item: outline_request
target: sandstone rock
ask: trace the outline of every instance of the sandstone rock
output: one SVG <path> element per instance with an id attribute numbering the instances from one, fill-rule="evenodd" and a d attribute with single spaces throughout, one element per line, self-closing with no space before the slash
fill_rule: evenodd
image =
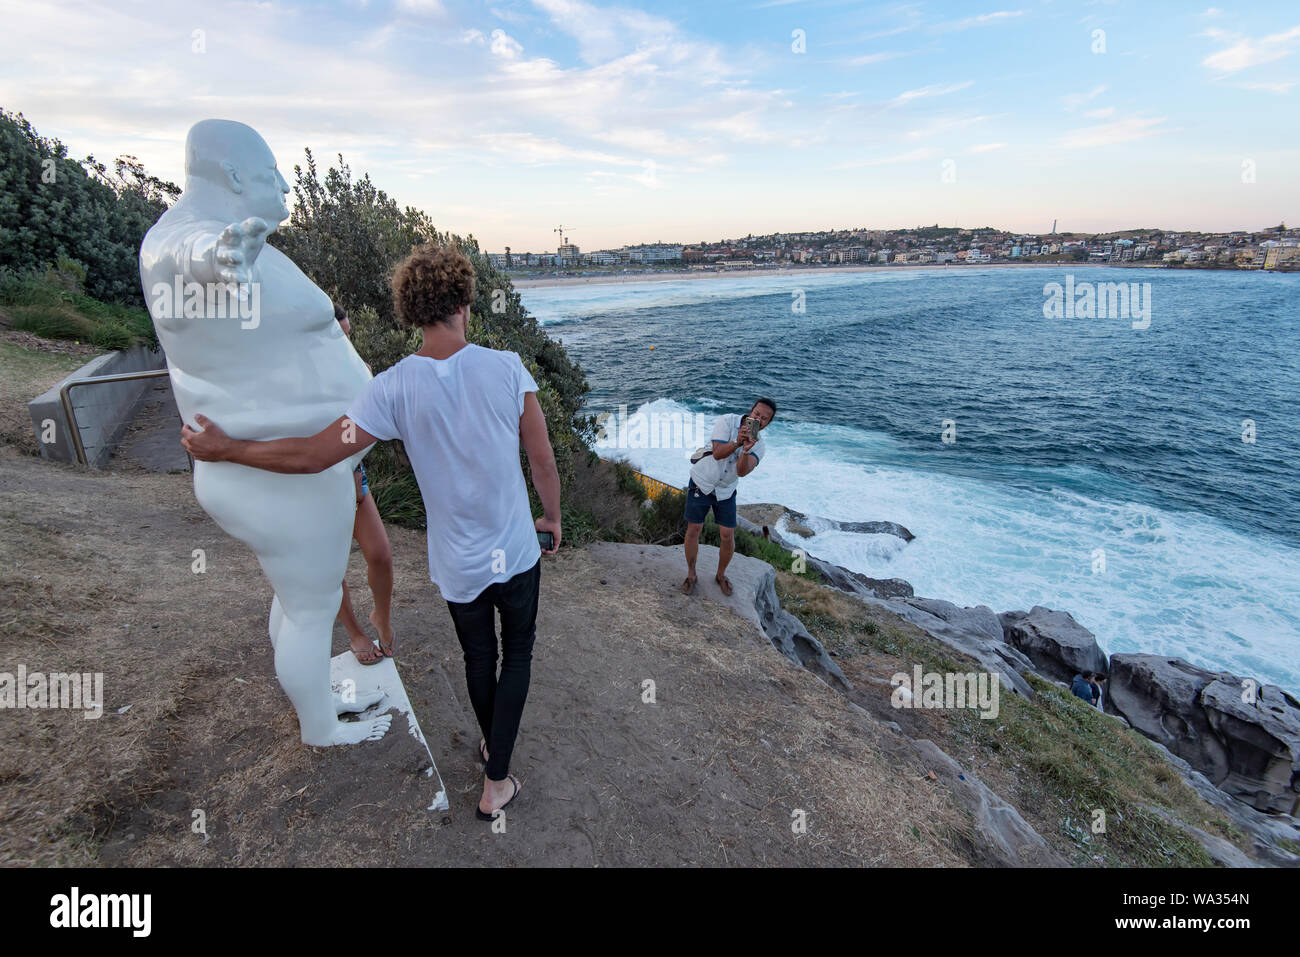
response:
<path id="1" fill-rule="evenodd" d="M 1244 694 L 1245 686 L 1242 679 L 1224 675 L 1210 682 L 1202 692 L 1200 702 L 1215 733 L 1228 743 L 1229 775 L 1217 786 L 1260 810 L 1295 815 L 1300 808 L 1300 703 L 1276 685 L 1251 686 L 1251 695 Z"/>
<path id="2" fill-rule="evenodd" d="M 1030 611 L 1008 611 L 999 616 L 1005 639 L 1030 659 L 1037 670 L 1049 678 L 1069 682 L 1075 674 L 1085 671 L 1107 672 L 1107 658 L 1090 631 L 1077 623 L 1069 613 L 1035 605 Z"/>
<path id="3" fill-rule="evenodd" d="M 807 553 L 802 541 L 795 542 L 784 537 L 771 526 L 767 525 L 771 539 L 786 550 L 803 549 L 808 568 L 819 573 L 825 582 L 833 587 L 852 595 L 865 597 L 882 598 L 913 596 L 913 589 L 909 582 L 899 578 L 879 580 L 822 560 Z M 740 515 L 737 527 L 756 535 L 762 534 L 763 527 Z M 754 508 L 774 508 L 777 506 L 762 506 Z"/>
<path id="4" fill-rule="evenodd" d="M 880 521 L 847 522 L 816 516 L 811 516 L 796 510 L 787 508 L 778 504 L 760 503 L 740 507 L 741 516 L 760 526 L 765 525 L 774 528 L 783 517 L 788 531 L 805 539 L 816 534 L 813 525 L 860 534 L 889 534 L 911 543 L 915 536 L 905 527 L 895 522 Z"/>
<path id="5" fill-rule="evenodd" d="M 1033 670 L 1031 661 L 1002 639 L 999 618 L 986 605 L 963 609 L 950 602 L 935 599 L 913 598 L 881 600 L 860 598 L 864 603 L 881 606 L 917 627 L 944 644 L 971 657 L 988 672 L 997 675 L 1004 689 L 1032 699 L 1034 693 L 1022 673 Z"/>
<path id="6" fill-rule="evenodd" d="M 807 556 L 808 566 L 821 574 L 824 581 L 837 589 L 853 594 L 865 593 L 876 598 L 910 597 L 915 593 L 912 586 L 903 579 L 874 579 L 860 573 Z"/>
<path id="7" fill-rule="evenodd" d="M 1261 811 L 1293 814 L 1300 799 L 1300 703 L 1279 688 L 1267 685 L 1254 691 L 1253 703 L 1243 701 L 1244 680 L 1236 676 L 1202 669 L 1181 659 L 1141 654 L 1118 654 L 1111 660 L 1108 705 L 1137 729 L 1189 763 L 1219 789 Z"/>
<path id="8" fill-rule="evenodd" d="M 971 813 L 978 836 L 984 840 L 978 846 L 991 864 L 1014 867 L 1037 866 L 1067 866 L 1068 862 L 1049 847 L 1044 839 L 1023 818 L 1016 809 L 991 790 L 971 770 L 965 770 L 930 740 L 923 739 L 911 742 L 935 776 L 951 788 L 960 803 Z"/>

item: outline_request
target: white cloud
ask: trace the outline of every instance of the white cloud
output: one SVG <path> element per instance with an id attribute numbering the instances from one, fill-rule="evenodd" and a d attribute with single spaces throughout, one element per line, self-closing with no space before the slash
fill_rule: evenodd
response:
<path id="1" fill-rule="evenodd" d="M 914 163 L 930 159 L 940 155 L 941 151 L 932 147 L 924 147 L 907 152 L 874 159 L 847 162 L 835 165 L 831 169 L 840 170 Z"/>
<path id="2" fill-rule="evenodd" d="M 1286 31 L 1259 38 L 1231 34 L 1218 30 L 1207 30 L 1204 35 L 1222 42 L 1233 41 L 1231 45 L 1208 56 L 1202 60 L 1202 65 L 1220 75 L 1229 75 L 1252 67 L 1282 59 L 1290 55 L 1300 40 L 1300 25 Z"/>
<path id="3" fill-rule="evenodd" d="M 853 57 L 843 61 L 850 66 L 863 66 L 895 59 L 904 54 L 897 52 L 882 52 Z"/>
<path id="4" fill-rule="evenodd" d="M 921 139 L 966 128 L 992 118 L 987 115 L 975 115 L 973 116 L 954 116 L 940 117 L 925 126 L 909 130 L 903 135 L 909 139 Z"/>
<path id="5" fill-rule="evenodd" d="M 404 12 L 419 16 L 427 16 L 442 17 L 446 15 L 446 10 L 441 0 L 398 0 L 397 7 Z"/>
<path id="6" fill-rule="evenodd" d="M 1087 93 L 1071 94 L 1062 97 L 1062 101 L 1067 109 L 1073 111 L 1085 103 L 1099 96 L 1107 90 L 1107 86 L 1103 84 L 1095 87 Z"/>
<path id="7" fill-rule="evenodd" d="M 1060 145 L 1067 149 L 1077 149 L 1101 147 L 1142 139 L 1168 131 L 1159 127 L 1166 122 L 1165 118 L 1132 116 L 1109 123 L 1100 124 L 1071 131 L 1061 138 Z"/>
<path id="8" fill-rule="evenodd" d="M 1296 81 L 1283 81 L 1281 82 L 1254 82 L 1238 84 L 1239 88 L 1247 90 L 1262 91 L 1280 94 L 1286 94 L 1290 89 L 1296 85 Z"/>
<path id="9" fill-rule="evenodd" d="M 973 85 L 973 81 L 966 81 L 959 83 L 947 85 L 935 84 L 903 92 L 890 101 L 892 105 L 902 105 L 923 98 L 943 96 L 962 90 Z"/>
<path id="10" fill-rule="evenodd" d="M 969 147 L 965 152 L 975 154 L 1000 150 L 1006 147 L 1007 143 L 998 142 L 993 143 L 979 144 Z"/>
<path id="11" fill-rule="evenodd" d="M 968 29 L 972 27 L 984 26 L 1009 21 L 1024 15 L 1027 11 L 1023 10 L 1007 11 L 1003 10 L 969 17 L 960 20 L 950 21 L 936 25 L 935 29 L 941 31 L 955 31 Z"/>
<path id="12" fill-rule="evenodd" d="M 1115 108 L 1111 107 L 1107 107 L 1084 111 L 1084 116 L 1094 119 L 1105 119 L 1115 114 Z"/>
<path id="13" fill-rule="evenodd" d="M 523 46 L 499 28 L 492 31 L 490 49 L 493 54 L 511 60 L 518 58 L 523 50 Z"/>

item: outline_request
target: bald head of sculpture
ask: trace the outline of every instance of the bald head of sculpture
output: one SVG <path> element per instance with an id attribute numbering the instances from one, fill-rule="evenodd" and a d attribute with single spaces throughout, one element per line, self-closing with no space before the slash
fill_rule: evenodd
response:
<path id="1" fill-rule="evenodd" d="M 249 217 L 262 218 L 272 229 L 290 215 L 285 200 L 290 188 L 278 169 L 274 155 L 264 139 L 251 127 L 234 121 L 209 119 L 196 123 L 187 134 L 185 154 L 186 183 L 184 193 L 188 205 L 197 204 L 213 218 L 234 222 Z"/>

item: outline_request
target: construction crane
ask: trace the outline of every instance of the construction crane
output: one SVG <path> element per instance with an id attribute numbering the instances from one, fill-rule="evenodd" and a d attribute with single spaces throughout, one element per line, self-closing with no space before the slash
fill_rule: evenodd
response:
<path id="1" fill-rule="evenodd" d="M 564 234 L 564 228 L 562 225 L 552 231 L 558 233 L 560 237 L 560 245 L 562 246 L 566 245 Z"/>

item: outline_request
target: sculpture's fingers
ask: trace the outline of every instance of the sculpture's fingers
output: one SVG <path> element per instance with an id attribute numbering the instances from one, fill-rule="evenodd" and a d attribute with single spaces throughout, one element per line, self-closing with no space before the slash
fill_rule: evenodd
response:
<path id="1" fill-rule="evenodd" d="M 246 236 L 252 239 L 258 239 L 268 231 L 268 225 L 264 220 L 259 217 L 249 217 L 240 224 L 243 231 Z"/>

